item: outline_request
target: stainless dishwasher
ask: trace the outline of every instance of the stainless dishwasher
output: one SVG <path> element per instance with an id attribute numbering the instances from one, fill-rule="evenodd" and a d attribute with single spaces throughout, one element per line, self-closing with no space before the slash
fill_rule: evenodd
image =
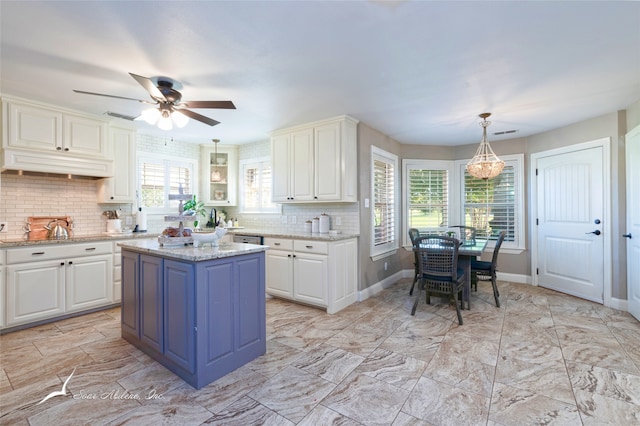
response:
<path id="1" fill-rule="evenodd" d="M 233 242 L 240 243 L 247 243 L 252 244 L 263 245 L 263 240 L 264 240 L 263 236 L 247 235 L 238 234 L 234 234 L 233 238 Z"/>

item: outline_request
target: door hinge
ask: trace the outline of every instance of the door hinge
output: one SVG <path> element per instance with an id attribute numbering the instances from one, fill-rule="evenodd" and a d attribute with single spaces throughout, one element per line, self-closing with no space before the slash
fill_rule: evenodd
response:
<path id="1" fill-rule="evenodd" d="M 539 220 L 540 219 L 536 218 L 536 225 L 539 225 Z"/>
<path id="2" fill-rule="evenodd" d="M 538 176 L 538 170 L 536 167 L 535 171 L 535 175 Z"/>
<path id="3" fill-rule="evenodd" d="M 539 275 L 539 268 L 536 268 L 536 275 Z"/>

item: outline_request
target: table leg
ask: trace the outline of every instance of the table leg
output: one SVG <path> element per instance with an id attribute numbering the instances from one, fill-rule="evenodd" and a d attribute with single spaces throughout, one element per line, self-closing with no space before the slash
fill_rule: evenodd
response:
<path id="1" fill-rule="evenodd" d="M 463 291 L 463 301 L 466 301 L 468 310 L 472 309 L 470 300 L 471 296 L 471 257 L 463 255 L 458 255 L 458 267 L 464 268 L 465 274 L 465 285 Z M 464 309 L 464 302 L 463 307 Z"/>

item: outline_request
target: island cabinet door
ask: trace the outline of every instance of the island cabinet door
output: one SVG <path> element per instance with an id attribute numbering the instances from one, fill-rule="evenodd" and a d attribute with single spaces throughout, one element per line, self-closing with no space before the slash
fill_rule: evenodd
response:
<path id="1" fill-rule="evenodd" d="M 195 304 L 194 265 L 171 260 L 164 260 L 164 353 L 165 357 L 189 373 L 195 373 L 195 317 L 196 311 Z"/>
<path id="2" fill-rule="evenodd" d="M 122 331 L 138 339 L 140 338 L 139 327 L 139 311 L 138 307 L 139 297 L 139 254 L 122 250 L 121 265 L 121 276 L 122 288 L 121 305 L 121 319 Z"/>
<path id="3" fill-rule="evenodd" d="M 141 299 L 140 310 L 140 338 L 143 343 L 161 353 L 163 352 L 163 265 L 163 259 L 158 257 L 146 255 L 140 255 L 140 295 Z"/>

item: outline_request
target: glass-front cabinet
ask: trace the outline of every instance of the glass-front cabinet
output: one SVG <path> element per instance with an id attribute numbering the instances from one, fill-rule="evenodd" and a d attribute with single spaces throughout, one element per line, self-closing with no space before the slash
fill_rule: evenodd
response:
<path id="1" fill-rule="evenodd" d="M 237 157 L 237 147 L 230 145 L 222 145 L 218 144 L 217 153 L 213 143 L 200 145 L 201 149 L 201 192 L 200 199 L 206 205 L 235 206 L 237 202 L 237 180 L 238 176 L 237 169 L 238 164 Z"/>

